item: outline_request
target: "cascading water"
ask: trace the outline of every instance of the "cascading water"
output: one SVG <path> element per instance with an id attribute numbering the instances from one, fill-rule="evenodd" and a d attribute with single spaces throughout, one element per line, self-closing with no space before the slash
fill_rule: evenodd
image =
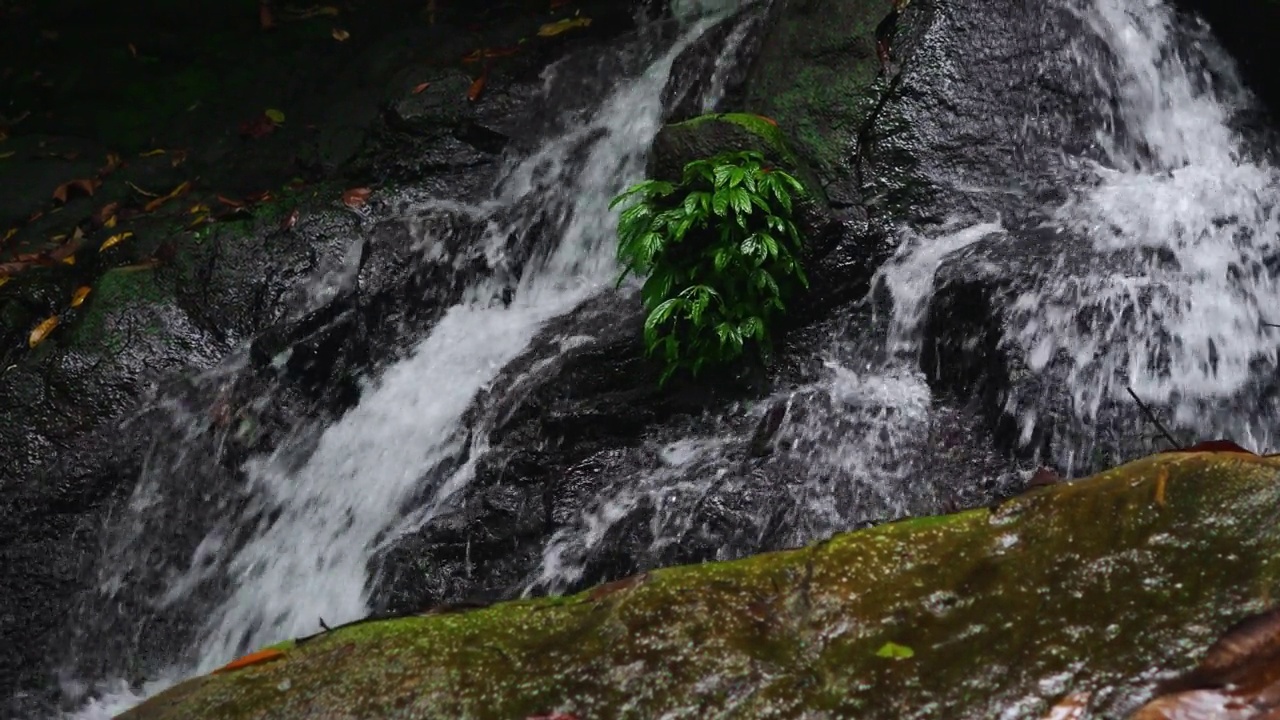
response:
<path id="1" fill-rule="evenodd" d="M 1229 436 L 1263 451 L 1274 444 L 1275 403 L 1265 399 L 1265 378 L 1275 371 L 1277 346 L 1273 322 L 1280 300 L 1275 274 L 1280 229 L 1280 175 L 1264 157 L 1250 157 L 1247 139 L 1232 128 L 1233 115 L 1249 101 L 1226 58 L 1210 43 L 1190 33 L 1163 2 L 1088 1 L 1072 3 L 1071 9 L 1102 42 L 1106 57 L 1081 49 L 1074 59 L 1084 67 L 1111 66 L 1114 100 L 1102 101 L 1114 119 L 1095 135 L 1105 162 L 1077 161 L 1093 179 L 1052 212 L 1050 225 L 1087 241 L 1080 253 L 1092 256 L 1086 272 L 1069 266 L 1080 259 L 1066 255 L 1014 301 L 1011 342 L 1025 350 L 1031 370 L 1039 372 L 1056 363 L 1064 367 L 1074 412 L 1081 423 L 1095 422 L 1104 404 L 1124 400 L 1126 386 L 1153 406 L 1173 409 L 1172 424 L 1200 437 Z"/>
<path id="2" fill-rule="evenodd" d="M 628 567 L 645 568 L 690 559 L 725 558 L 806 542 L 862 524 L 983 502 L 1021 485 L 1014 466 L 990 449 L 959 458 L 977 423 L 930 390 L 919 356 L 938 271 L 948 260 L 982 244 L 1011 248 L 1030 217 L 1063 243 L 1041 252 L 1052 260 L 1006 298 L 1003 346 L 1021 353 L 1033 373 L 1061 373 L 1076 421 L 1088 426 L 1130 387 L 1154 405 L 1173 408 L 1178 426 L 1266 446 L 1276 411 L 1269 400 L 1246 398 L 1277 365 L 1272 322 L 1280 322 L 1280 299 L 1274 278 L 1280 229 L 1276 171 L 1232 127 L 1232 109 L 1248 99 L 1214 46 L 1196 41 L 1162 0 L 1044 0 L 1044 5 L 1071 13 L 1088 32 L 1067 59 L 1107 93 L 1092 109 L 1101 118 L 1088 153 L 1069 155 L 1050 172 L 1066 196 L 1047 202 L 1022 189 L 994 188 L 1017 201 L 959 215 L 948 225 L 901 228 L 899 250 L 875 275 L 878 289 L 846 318 L 834 318 L 815 345 L 794 352 L 811 367 L 764 398 L 645 428 L 634 447 L 611 448 L 583 461 L 604 468 L 583 507 L 557 524 L 523 583 L 529 591 L 561 591 L 602 578 L 601 556 L 628 553 Z M 661 116 L 660 98 L 673 58 L 707 26 L 695 24 L 636 81 L 622 86 L 592 118 L 506 170 L 495 199 L 476 206 L 446 208 L 487 224 L 484 247 L 492 266 L 502 266 L 511 235 L 546 217 L 555 241 L 524 268 L 513 288 L 502 277 L 476 283 L 413 350 L 366 387 L 358 405 L 312 439 L 245 464 L 254 502 L 241 519 L 248 540 L 232 545 L 226 524 L 210 530 L 187 566 L 165 577 L 160 600 L 180 604 L 188 591 L 224 574 L 229 591 L 207 619 L 197 659 L 180 671 L 208 670 L 241 650 L 361 616 L 368 610 L 370 563 L 394 536 L 425 524 L 467 488 L 487 447 L 493 418 L 467 419 L 478 398 L 531 343 L 546 321 L 569 312 L 613 279 L 611 196 L 638 176 Z M 1033 432 L 1042 395 L 1012 389 L 1006 410 Z M 958 53 L 933 73 L 952 83 L 972 82 Z M 993 194 L 953 175 L 934 179 L 980 199 Z M 142 483 L 134 512 L 147 513 L 149 484 Z M 724 86 L 715 74 L 704 107 L 711 107 Z M 229 563 L 207 561 L 221 547 L 236 549 Z M 126 582 L 124 568 L 106 580 L 108 589 Z M 444 209 L 438 202 L 417 209 L 426 214 Z"/>
<path id="3" fill-rule="evenodd" d="M 317 631 L 320 622 L 339 623 L 367 616 L 370 562 L 388 534 L 400 525 L 424 522 L 472 477 L 474 459 L 482 454 L 485 432 L 468 432 L 462 416 L 499 371 L 528 345 L 542 324 L 613 284 L 617 271 L 612 248 L 617 216 L 607 207 L 615 194 L 642 177 L 651 142 L 662 121 L 662 94 L 673 60 L 716 21 L 712 18 L 690 20 L 686 29 L 638 78 L 621 84 L 590 118 L 505 170 L 494 198 L 472 208 L 447 207 L 488 223 L 484 241 L 491 267 L 503 267 L 509 241 L 538 221 L 553 228 L 554 246 L 535 253 L 512 288 L 506 273 L 475 283 L 461 303 L 448 310 L 421 344 L 367 385 L 358 404 L 322 432 L 299 465 L 299 447 L 287 443 L 269 456 L 252 458 L 244 465 L 254 503 L 241 520 L 255 525 L 248 541 L 237 547 L 229 543 L 225 526 L 219 524 L 199 545 L 188 566 L 169 573 L 159 604 L 181 603 L 192 589 L 223 573 L 232 590 L 207 619 L 195 666 L 176 669 L 174 674 L 209 671 L 249 648 Z M 103 582 L 104 593 L 119 591 L 131 566 L 123 558 Z M 156 484 L 144 481 L 135 494 L 130 511 L 147 513 Z M 135 698 L 127 695 L 122 704 L 95 703 L 87 715 L 123 709 Z M 425 494 L 429 501 L 405 522 L 406 503 Z M 428 234 L 422 241 L 426 254 L 441 240 Z M 441 208 L 429 202 L 414 211 L 423 216 Z"/>

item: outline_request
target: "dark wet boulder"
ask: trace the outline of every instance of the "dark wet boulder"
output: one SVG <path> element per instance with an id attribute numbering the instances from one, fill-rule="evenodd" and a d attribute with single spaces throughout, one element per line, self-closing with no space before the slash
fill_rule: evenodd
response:
<path id="1" fill-rule="evenodd" d="M 1210 0 L 1177 0 L 1176 4 L 1185 10 L 1197 14 L 1207 21 L 1214 35 L 1239 66 L 1247 85 L 1269 106 L 1273 117 L 1280 117 L 1280 72 L 1269 49 L 1272 40 L 1280 30 L 1280 4 L 1271 0 L 1243 0 L 1227 3 Z"/>

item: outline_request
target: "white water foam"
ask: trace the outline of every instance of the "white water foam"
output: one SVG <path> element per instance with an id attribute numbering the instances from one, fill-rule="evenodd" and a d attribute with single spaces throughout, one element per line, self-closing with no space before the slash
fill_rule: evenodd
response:
<path id="1" fill-rule="evenodd" d="M 506 171 L 497 197 L 471 210 L 486 218 L 503 209 L 527 208 L 516 220 L 489 229 L 486 252 L 497 261 L 511 233 L 524 233 L 536 213 L 558 230 L 557 243 L 543 258 L 534 258 L 520 278 L 509 306 L 494 301 L 503 291 L 499 278 L 480 282 L 463 303 L 450 309 L 422 343 L 366 387 L 359 404 L 323 432 L 315 449 L 300 468 L 290 462 L 290 447 L 247 462 L 245 469 L 260 506 L 273 512 L 228 565 L 232 594 L 211 617 L 203 635 L 198 666 L 179 670 L 175 675 L 209 671 L 247 649 L 317 631 L 319 622 L 340 623 L 367 615 L 369 564 L 384 536 L 404 517 L 406 503 L 426 488 L 432 498 L 424 520 L 472 477 L 469 463 L 433 479 L 432 474 L 471 443 L 462 422 L 464 412 L 504 366 L 526 348 L 542 324 L 610 286 L 617 272 L 613 249 L 617 215 L 607 205 L 618 192 L 642 178 L 648 150 L 662 120 L 661 95 L 675 57 L 715 22 L 706 18 L 688 26 L 679 40 L 638 78 L 620 85 L 592 118 Z M 123 710 L 166 685 L 167 681 L 138 693 L 112 686 L 74 717 L 84 720 Z M 171 581 L 167 601 L 176 601 L 218 568 L 193 556 L 187 571 Z M 196 555 L 226 552 L 220 531 L 212 532 Z M 470 457 L 477 457 L 484 448 L 471 447 Z"/>
<path id="2" fill-rule="evenodd" d="M 1160 0 L 1086 0 L 1073 9 L 1105 43 L 1113 59 L 1117 122 L 1096 134 L 1109 166 L 1090 164 L 1097 184 L 1080 189 L 1064 206 L 1054 209 L 1052 224 L 1090 243 L 1083 251 L 1095 257 L 1086 270 L 1065 252 L 1059 267 L 1047 270 L 1039 284 L 1016 299 L 1015 314 L 1022 319 L 1010 338 L 1025 349 L 1033 371 L 1063 361 L 1077 416 L 1088 423 L 1106 401 L 1122 398 L 1127 386 L 1151 404 L 1174 407 L 1176 423 L 1203 432 L 1262 437 L 1252 418 L 1227 419 L 1233 400 L 1247 390 L 1261 367 L 1276 367 L 1276 335 L 1263 323 L 1274 322 L 1280 303 L 1280 289 L 1269 266 L 1280 247 L 1279 174 L 1268 162 L 1248 159 L 1243 140 L 1231 126 L 1232 113 L 1248 100 L 1229 61 L 1211 45 L 1187 39 L 1170 7 Z M 1079 57 L 1081 64 L 1099 65 L 1096 57 Z"/>

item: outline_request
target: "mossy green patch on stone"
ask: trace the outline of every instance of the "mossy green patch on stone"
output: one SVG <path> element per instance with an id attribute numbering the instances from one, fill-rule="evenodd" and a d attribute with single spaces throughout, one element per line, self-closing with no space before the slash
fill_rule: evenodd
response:
<path id="1" fill-rule="evenodd" d="M 1218 633 L 1276 591 L 1280 572 L 1280 459 L 1225 453 L 1185 453 L 1155 456 L 1082 481 L 1036 491 L 993 509 L 898 523 L 846 534 L 806 549 L 770 553 L 738 561 L 667 569 L 568 598 L 524 600 L 469 612 L 356 624 L 289 648 L 278 661 L 188 681 L 123 715 L 128 720 L 342 717 L 516 719 L 559 711 L 582 717 L 727 717 L 992 718 L 1013 709 L 1018 717 L 1038 717 L 1065 691 L 1093 690 L 1111 717 L 1143 699 L 1154 671 L 1185 670 Z M 888 644 L 912 650 L 881 657 Z"/>
<path id="2" fill-rule="evenodd" d="M 170 297 L 157 283 L 154 271 L 149 269 L 119 268 L 106 272 L 97 280 L 85 302 L 84 311 L 71 330 L 69 337 L 71 344 L 81 346 L 88 351 L 96 346 L 116 354 L 124 347 L 125 339 L 109 329 L 109 316 L 131 305 L 159 305 Z M 158 334 L 164 331 L 158 325 L 142 327 Z"/>
<path id="3" fill-rule="evenodd" d="M 857 136 L 885 89 L 878 80 L 880 64 L 876 54 L 876 27 L 892 8 L 882 0 L 788 0 L 765 39 L 748 81 L 744 108 L 775 119 L 792 142 L 794 149 L 826 185 L 846 175 L 856 153 Z"/>

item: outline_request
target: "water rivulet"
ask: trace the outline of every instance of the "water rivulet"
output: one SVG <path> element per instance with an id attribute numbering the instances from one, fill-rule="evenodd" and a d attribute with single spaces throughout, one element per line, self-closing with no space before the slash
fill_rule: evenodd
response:
<path id="1" fill-rule="evenodd" d="M 212 372 L 183 380 L 142 415 L 154 438 L 134 494 L 112 516 L 94 587 L 73 624 L 63 676 L 69 691 L 208 670 L 244 650 L 376 612 L 419 609 L 432 603 L 563 591 L 653 566 L 743 555 L 803 543 L 862 524 L 977 505 L 1018 489 L 1038 462 L 1075 475 L 1151 447 L 1126 387 L 1152 405 L 1182 437 L 1227 434 L 1263 449 L 1272 439 L 1277 254 L 1276 171 L 1239 120 L 1252 102 L 1205 29 L 1158 2 L 1043 0 L 1009 6 L 979 0 L 913 0 L 898 22 L 890 66 L 849 109 L 862 123 L 853 146 L 836 148 L 856 186 L 827 189 L 847 247 L 897 247 L 879 267 L 857 267 L 866 297 L 803 308 L 769 372 L 718 376 L 660 391 L 640 348 L 640 308 L 633 287 L 614 288 L 612 195 L 642 176 L 652 140 L 672 107 L 715 108 L 746 98 L 777 38 L 815 20 L 786 3 L 644 31 L 606 52 L 569 58 L 550 69 L 537 106 L 549 129 L 512 155 L 481 194 L 408 193 L 399 212 L 355 243 L 347 270 L 316 284 L 313 312 Z M 339 353 L 355 327 L 365 353 Z"/>

